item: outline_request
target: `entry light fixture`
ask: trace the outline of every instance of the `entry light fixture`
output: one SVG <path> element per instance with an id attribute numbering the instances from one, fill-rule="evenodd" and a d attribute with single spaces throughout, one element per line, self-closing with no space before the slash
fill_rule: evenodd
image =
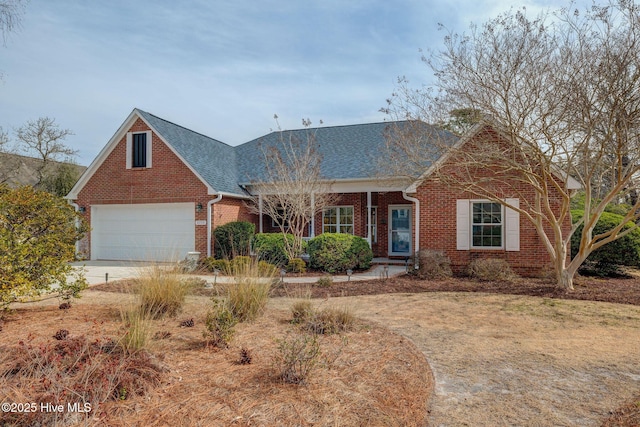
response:
<path id="1" fill-rule="evenodd" d="M 201 212 L 203 208 L 202 204 L 200 203 L 199 202 L 196 206 L 196 212 Z"/>

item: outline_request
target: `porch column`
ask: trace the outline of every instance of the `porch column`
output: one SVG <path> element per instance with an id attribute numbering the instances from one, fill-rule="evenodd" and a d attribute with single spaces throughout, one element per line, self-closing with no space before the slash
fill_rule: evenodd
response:
<path id="1" fill-rule="evenodd" d="M 310 197 L 311 209 L 311 215 L 310 230 L 309 237 L 311 238 L 315 237 L 315 197 L 314 193 L 311 193 Z"/>
<path id="2" fill-rule="evenodd" d="M 371 207 L 372 200 L 371 195 L 371 191 L 367 191 L 367 235 L 366 239 L 370 247 L 372 247 L 372 226 L 371 221 L 372 223 L 372 205 Z"/>
<path id="3" fill-rule="evenodd" d="M 260 193 L 258 197 L 259 211 L 259 233 L 263 233 L 263 199 L 261 194 Z"/>

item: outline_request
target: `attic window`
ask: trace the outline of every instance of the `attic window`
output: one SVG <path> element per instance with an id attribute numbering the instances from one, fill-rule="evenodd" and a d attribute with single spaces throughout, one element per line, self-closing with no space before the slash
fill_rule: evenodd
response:
<path id="1" fill-rule="evenodd" d="M 151 131 L 145 131 L 147 132 L 127 133 L 127 157 L 126 162 L 127 169 L 136 168 L 151 168 L 151 156 L 152 152 L 151 147 L 152 142 Z"/>

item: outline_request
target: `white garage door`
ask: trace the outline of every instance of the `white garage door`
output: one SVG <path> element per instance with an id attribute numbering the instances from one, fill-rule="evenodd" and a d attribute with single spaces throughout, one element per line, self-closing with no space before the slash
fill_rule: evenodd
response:
<path id="1" fill-rule="evenodd" d="M 107 260 L 169 261 L 176 261 L 184 258 L 187 252 L 194 251 L 195 245 L 195 203 L 168 203 L 160 204 L 98 205 L 91 206 L 91 258 Z"/>

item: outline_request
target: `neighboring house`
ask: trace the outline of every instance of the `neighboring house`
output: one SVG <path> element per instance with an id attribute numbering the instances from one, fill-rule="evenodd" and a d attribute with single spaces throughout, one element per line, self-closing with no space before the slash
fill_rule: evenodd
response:
<path id="1" fill-rule="evenodd" d="M 92 259 L 137 260 L 173 260 L 183 258 L 187 252 L 196 251 L 209 256 L 212 252 L 211 232 L 216 227 L 235 220 L 253 221 L 261 232 L 276 231 L 270 218 L 250 213 L 247 203 L 260 189 L 254 184 L 265 177 L 263 148 L 276 144 L 282 135 L 303 138 L 312 131 L 322 158 L 322 174 L 331 184 L 331 191 L 340 194 L 340 200 L 314 218 L 308 232 L 309 237 L 325 232 L 351 233 L 368 239 L 377 257 L 409 257 L 418 249 L 426 248 L 446 251 L 455 270 L 460 270 L 476 257 L 504 257 L 520 274 L 538 274 L 549 262 L 549 258 L 533 227 L 519 220 L 518 213 L 493 203 L 456 192 L 429 177 L 429 165 L 425 165 L 426 173 L 416 183 L 395 177 L 381 178 L 378 173 L 390 123 L 378 123 L 276 132 L 235 147 L 197 133 L 135 108 L 66 197 L 74 202 L 90 223 L 91 231 L 83 246 L 84 253 Z M 441 137 L 457 141 L 453 135 L 430 128 Z M 490 223 L 475 222 L 487 217 L 492 218 Z M 527 194 L 526 190 L 519 189 L 517 194 Z M 484 215 L 472 215 L 481 211 Z"/>

